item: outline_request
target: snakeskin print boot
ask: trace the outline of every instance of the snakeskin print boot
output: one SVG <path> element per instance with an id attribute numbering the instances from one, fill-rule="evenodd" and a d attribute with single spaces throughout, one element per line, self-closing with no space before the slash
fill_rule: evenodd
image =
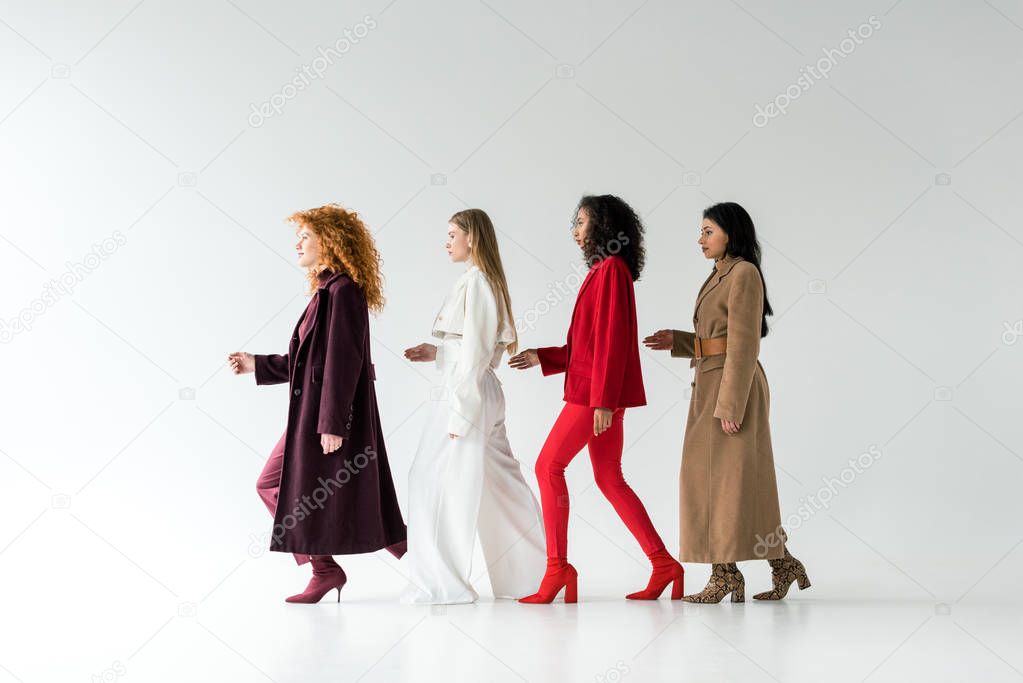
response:
<path id="1" fill-rule="evenodd" d="M 744 593 L 745 583 L 744 578 L 735 563 L 714 563 L 712 567 L 711 575 L 706 586 L 701 592 L 683 597 L 684 601 L 695 603 L 718 603 L 731 592 L 731 602 L 744 602 L 745 598 Z"/>
<path id="2" fill-rule="evenodd" d="M 768 560 L 772 570 L 773 590 L 756 594 L 753 598 L 759 600 L 779 600 L 785 597 L 792 583 L 796 582 L 800 590 L 808 588 L 811 584 L 806 573 L 804 565 L 797 559 L 791 555 L 786 546 L 784 558 Z"/>

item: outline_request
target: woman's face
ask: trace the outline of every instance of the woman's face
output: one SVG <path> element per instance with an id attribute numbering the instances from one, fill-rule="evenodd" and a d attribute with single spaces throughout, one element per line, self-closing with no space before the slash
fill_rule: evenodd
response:
<path id="1" fill-rule="evenodd" d="M 468 233 L 464 231 L 454 223 L 448 223 L 446 247 L 449 256 L 453 262 L 464 262 L 470 260 L 471 254 L 471 247 L 469 240 Z"/>
<path id="2" fill-rule="evenodd" d="M 305 268 L 310 268 L 316 266 L 320 263 L 320 246 L 318 238 L 312 230 L 303 225 L 297 231 L 298 240 L 296 244 L 296 248 L 298 256 L 298 266 Z"/>
<path id="3" fill-rule="evenodd" d="M 590 224 L 591 217 L 589 211 L 584 207 L 578 210 L 574 222 L 572 229 L 572 235 L 574 240 L 580 249 L 584 249 L 588 237 L 590 232 L 591 222 Z"/>
<path id="4" fill-rule="evenodd" d="M 725 256 L 728 239 L 727 233 L 717 224 L 712 220 L 708 218 L 704 218 L 701 226 L 700 233 L 699 244 L 705 257 L 709 259 L 717 260 Z"/>

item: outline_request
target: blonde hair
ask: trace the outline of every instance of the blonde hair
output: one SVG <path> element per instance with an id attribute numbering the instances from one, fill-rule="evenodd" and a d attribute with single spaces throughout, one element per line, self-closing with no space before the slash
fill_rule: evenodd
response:
<path id="1" fill-rule="evenodd" d="M 310 294 L 318 287 L 318 275 L 325 267 L 336 273 L 345 273 L 362 289 L 369 309 L 378 313 L 385 304 L 380 266 L 381 261 L 373 236 L 355 211 L 348 210 L 337 204 L 329 204 L 320 207 L 294 213 L 287 219 L 298 227 L 306 227 L 316 234 L 320 247 L 320 260 L 323 268 L 311 268 L 307 275 L 310 285 Z"/>
<path id="2" fill-rule="evenodd" d="M 510 354 L 517 353 L 518 339 L 512 314 L 511 299 L 500 255 L 495 228 L 488 214 L 480 209 L 473 208 L 457 212 L 448 220 L 468 235 L 471 257 L 486 277 L 495 293 L 499 306 L 498 330 L 506 320 L 513 331 L 513 341 L 507 346 Z"/>

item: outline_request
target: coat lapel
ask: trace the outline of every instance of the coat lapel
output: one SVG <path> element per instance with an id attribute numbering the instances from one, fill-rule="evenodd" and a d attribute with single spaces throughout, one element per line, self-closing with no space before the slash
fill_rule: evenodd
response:
<path id="1" fill-rule="evenodd" d="M 702 302 L 710 292 L 719 285 L 721 281 L 739 261 L 745 260 L 740 257 L 728 257 L 728 261 L 719 271 L 715 265 L 714 270 L 705 282 L 696 302 L 694 309 L 694 316 L 696 315 Z"/>
<path id="2" fill-rule="evenodd" d="M 583 294 L 595 276 L 595 272 L 599 265 L 599 264 L 590 269 L 587 274 L 577 293 L 577 295 L 570 323 L 569 330 L 572 330 L 575 321 L 576 315 L 583 297 Z"/>
<path id="3" fill-rule="evenodd" d="M 590 269 L 587 274 L 577 294 L 577 300 L 581 298 L 583 293 L 587 288 L 595 277 L 595 273 L 600 264 L 598 264 Z"/>
<path id="4" fill-rule="evenodd" d="M 297 361 L 302 351 L 316 333 L 319 327 L 325 311 L 329 308 L 329 300 L 330 302 L 328 286 L 341 277 L 343 273 L 333 273 L 319 284 L 316 295 L 318 299 L 316 310 L 316 318 L 307 335 L 303 338 L 299 335 L 299 329 L 304 319 L 304 314 L 300 319 L 295 328 L 293 338 L 297 338 L 300 340 L 294 356 Z"/>

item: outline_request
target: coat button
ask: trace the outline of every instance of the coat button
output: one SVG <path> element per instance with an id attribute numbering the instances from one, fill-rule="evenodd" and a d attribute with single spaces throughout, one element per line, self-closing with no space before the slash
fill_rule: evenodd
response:
<path id="1" fill-rule="evenodd" d="M 301 390 L 302 389 L 298 388 L 293 391 L 294 396 L 296 396 L 296 397 L 301 395 Z"/>
<path id="2" fill-rule="evenodd" d="M 302 361 L 298 361 L 296 367 L 302 367 L 303 363 Z"/>

